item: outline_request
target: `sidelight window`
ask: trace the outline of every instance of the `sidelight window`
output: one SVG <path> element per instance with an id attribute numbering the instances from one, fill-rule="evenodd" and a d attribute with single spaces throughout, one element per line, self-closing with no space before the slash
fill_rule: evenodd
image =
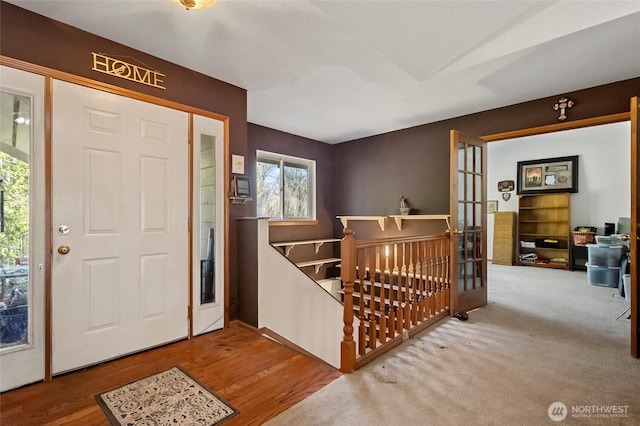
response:
<path id="1" fill-rule="evenodd" d="M 29 310 L 31 290 L 29 269 L 30 227 L 30 173 L 29 156 L 31 141 L 30 119 L 32 98 L 3 91 L 0 94 L 0 129 L 1 133 L 0 148 L 0 349 L 28 343 L 29 337 Z"/>

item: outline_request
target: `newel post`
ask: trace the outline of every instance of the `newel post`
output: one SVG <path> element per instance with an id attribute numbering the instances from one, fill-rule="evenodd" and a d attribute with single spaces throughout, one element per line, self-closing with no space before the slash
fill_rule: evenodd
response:
<path id="1" fill-rule="evenodd" d="M 341 280 L 343 281 L 344 291 L 343 318 L 344 323 L 343 330 L 344 335 L 341 344 L 341 366 L 340 370 L 344 373 L 351 373 L 355 370 L 356 350 L 356 346 L 353 337 L 353 323 L 354 319 L 353 308 L 353 298 L 354 282 L 356 278 L 356 267 L 355 263 L 356 255 L 354 232 L 347 227 L 344 231 L 344 237 L 341 242 Z"/>

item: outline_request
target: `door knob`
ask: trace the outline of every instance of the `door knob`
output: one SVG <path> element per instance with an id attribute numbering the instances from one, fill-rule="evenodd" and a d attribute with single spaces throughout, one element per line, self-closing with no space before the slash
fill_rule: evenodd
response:
<path id="1" fill-rule="evenodd" d="M 57 250 L 59 254 L 64 255 L 68 254 L 70 251 L 70 247 L 67 245 L 60 245 Z"/>

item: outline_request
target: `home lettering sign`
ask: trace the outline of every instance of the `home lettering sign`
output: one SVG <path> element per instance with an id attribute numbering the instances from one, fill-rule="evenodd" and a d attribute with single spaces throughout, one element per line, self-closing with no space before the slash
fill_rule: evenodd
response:
<path id="1" fill-rule="evenodd" d="M 161 73 L 116 59 L 107 56 L 99 53 L 92 52 L 93 58 L 93 65 L 92 70 L 122 78 L 153 87 L 161 89 L 166 89 L 163 85 L 164 81 L 161 79 L 166 76 Z"/>

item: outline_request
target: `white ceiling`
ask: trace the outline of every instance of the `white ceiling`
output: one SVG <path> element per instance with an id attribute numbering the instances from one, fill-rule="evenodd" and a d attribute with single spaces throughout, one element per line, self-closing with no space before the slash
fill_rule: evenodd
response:
<path id="1" fill-rule="evenodd" d="M 248 121 L 332 144 L 634 77 L 640 76 L 640 1 L 463 1 L 218 0 L 213 8 L 186 11 L 170 0 L 12 0 L 14 4 L 246 89 L 248 93 Z"/>

